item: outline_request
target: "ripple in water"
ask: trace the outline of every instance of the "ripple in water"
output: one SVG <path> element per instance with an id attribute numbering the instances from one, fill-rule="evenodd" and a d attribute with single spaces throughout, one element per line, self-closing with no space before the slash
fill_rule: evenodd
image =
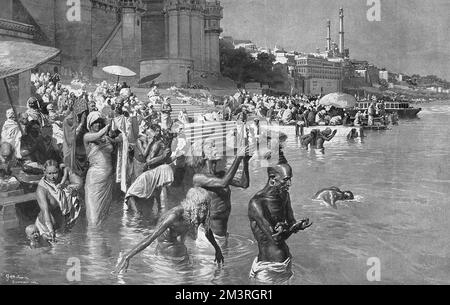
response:
<path id="1" fill-rule="evenodd" d="M 214 262 L 215 256 L 215 252 L 212 246 L 205 248 L 198 248 L 194 240 L 187 239 L 185 243 L 188 250 L 189 256 L 182 258 L 169 258 L 165 256 L 157 254 L 156 246 L 156 242 L 148 247 L 148 248 L 137 256 L 143 257 L 139 259 L 135 258 L 130 262 L 129 270 L 126 274 L 117 276 L 117 280 L 119 284 L 127 284 L 133 281 L 133 276 L 135 272 L 139 272 L 140 276 L 144 276 L 149 283 L 156 284 L 185 284 L 189 283 L 202 284 L 210 284 L 221 274 L 221 268 Z M 255 250 L 254 241 L 243 236 L 235 234 L 230 234 L 226 245 L 221 247 L 224 257 L 225 265 L 233 266 L 238 262 L 247 262 L 249 257 Z"/>

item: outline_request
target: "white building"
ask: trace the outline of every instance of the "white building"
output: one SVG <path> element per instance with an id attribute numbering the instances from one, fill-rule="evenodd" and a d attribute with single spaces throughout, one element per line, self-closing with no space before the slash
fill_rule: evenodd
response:
<path id="1" fill-rule="evenodd" d="M 302 93 L 316 95 L 321 94 L 325 94 L 342 91 L 342 83 L 343 75 L 341 62 L 333 62 L 323 58 L 310 55 L 305 56 L 296 56 L 295 58 L 296 66 L 295 64 L 296 72 L 296 82 L 298 87 L 302 87 L 303 91 L 299 88 Z"/>
<path id="2" fill-rule="evenodd" d="M 379 71 L 379 78 L 387 81 L 389 80 L 389 72 L 385 70 L 381 71 Z"/>

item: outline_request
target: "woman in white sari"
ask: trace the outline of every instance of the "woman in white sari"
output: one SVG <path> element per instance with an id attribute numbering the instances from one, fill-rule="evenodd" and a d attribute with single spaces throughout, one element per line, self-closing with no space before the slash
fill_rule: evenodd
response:
<path id="1" fill-rule="evenodd" d="M 86 214 L 89 225 L 95 226 L 100 224 L 106 217 L 109 211 L 112 201 L 113 188 L 114 184 L 113 165 L 112 160 L 113 144 L 114 140 L 107 136 L 111 124 L 105 125 L 104 119 L 101 116 L 100 112 L 95 111 L 90 113 L 87 119 L 87 126 L 89 132 L 84 135 L 84 142 L 89 164 L 89 168 L 86 176 L 85 189 L 85 194 Z"/>

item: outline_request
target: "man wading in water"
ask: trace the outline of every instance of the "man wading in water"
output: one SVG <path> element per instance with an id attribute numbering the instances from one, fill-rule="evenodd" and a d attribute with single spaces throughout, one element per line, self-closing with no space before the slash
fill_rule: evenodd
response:
<path id="1" fill-rule="evenodd" d="M 250 277 L 267 282 L 279 282 L 288 280 L 292 276 L 291 265 L 291 256 L 286 241 L 292 234 L 305 229 L 312 225 L 307 218 L 300 221 L 296 222 L 292 208 L 289 193 L 289 188 L 291 184 L 292 170 L 288 164 L 279 164 L 268 168 L 268 181 L 265 187 L 253 196 L 249 203 L 248 214 L 251 228 L 259 248 L 259 253 L 257 258 L 253 261 Z"/>
<path id="2" fill-rule="evenodd" d="M 211 198 L 210 223 L 211 229 L 215 236 L 222 244 L 226 244 L 228 233 L 227 229 L 229 217 L 231 210 L 231 192 L 230 185 L 242 188 L 248 188 L 249 184 L 249 161 L 251 156 L 244 156 L 248 151 L 248 146 L 240 148 L 232 164 L 226 173 L 221 172 L 216 172 L 216 160 L 208 159 L 201 173 L 196 173 L 193 177 L 193 185 L 207 190 Z M 197 240 L 197 245 L 203 247 L 205 239 L 203 235 L 203 228 L 201 228 Z M 240 163 L 243 159 L 243 171 L 240 179 L 234 178 Z"/>
<path id="3" fill-rule="evenodd" d="M 207 227 L 209 221 L 208 217 L 210 205 L 210 197 L 207 191 L 201 188 L 191 188 L 186 195 L 186 199 L 181 202 L 182 203 L 163 214 L 154 232 L 143 240 L 131 250 L 123 256 L 119 257 L 119 261 L 116 267 L 116 272 L 121 273 L 126 272 L 131 258 L 145 249 L 157 238 L 158 244 L 156 248 L 157 253 L 171 258 L 175 260 L 184 261 L 188 258 L 188 252 L 184 242 L 187 235 L 195 236 L 199 225 L 203 224 Z M 215 261 L 220 265 L 224 260 L 221 249 L 217 244 L 211 231 L 208 227 L 206 235 L 208 240 L 215 249 Z"/>

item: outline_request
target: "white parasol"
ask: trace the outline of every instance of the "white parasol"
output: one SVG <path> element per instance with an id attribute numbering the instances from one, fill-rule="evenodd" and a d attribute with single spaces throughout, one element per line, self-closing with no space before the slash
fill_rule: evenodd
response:
<path id="1" fill-rule="evenodd" d="M 331 93 L 327 95 L 326 95 L 319 100 L 319 104 L 325 106 L 333 106 L 339 108 L 352 108 L 356 105 L 357 101 L 356 101 L 355 97 L 349 94 L 341 93 Z"/>
<path id="2" fill-rule="evenodd" d="M 117 77 L 117 83 L 119 83 L 119 80 L 120 76 L 127 77 L 131 77 L 136 75 L 136 73 L 131 70 L 127 68 L 122 66 L 113 65 L 111 66 L 107 66 L 102 68 L 103 71 L 109 74 L 116 75 Z"/>

